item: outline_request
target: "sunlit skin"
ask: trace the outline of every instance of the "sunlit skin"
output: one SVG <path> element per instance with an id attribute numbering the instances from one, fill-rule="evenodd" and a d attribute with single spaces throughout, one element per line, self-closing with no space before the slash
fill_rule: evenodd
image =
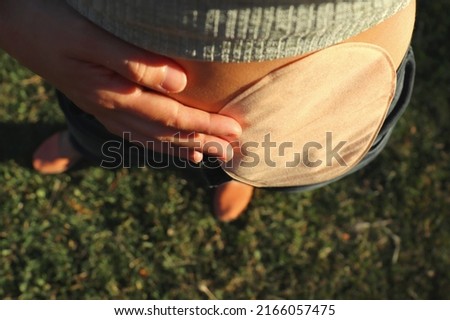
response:
<path id="1" fill-rule="evenodd" d="M 188 76 L 187 86 L 183 92 L 171 96 L 188 105 L 211 112 L 217 112 L 221 107 L 241 90 L 272 71 L 289 63 L 303 58 L 309 54 L 265 62 L 243 63 L 221 63 L 203 62 L 174 58 L 174 60 L 184 68 Z M 383 48 L 391 55 L 394 65 L 399 66 L 406 52 L 411 40 L 415 17 L 416 4 L 414 0 L 407 7 L 390 18 L 372 28 L 343 42 L 365 42 L 374 44 Z"/>
<path id="2" fill-rule="evenodd" d="M 208 141 L 215 141 L 223 146 L 216 156 L 229 159 L 232 155 L 225 152 L 228 141 L 240 134 L 240 125 L 233 119 L 214 114 L 235 95 L 272 71 L 292 62 L 304 58 L 306 55 L 266 62 L 248 63 L 223 63 L 199 62 L 171 57 L 187 74 L 187 85 L 183 91 L 186 76 L 167 84 L 177 93 L 167 94 L 161 87 L 164 71 L 171 67 L 179 71 L 172 61 L 126 44 L 83 19 L 63 2 L 56 0 L 37 2 L 22 0 L 2 0 L 0 4 L 0 46 L 32 70 L 44 77 L 60 89 L 82 109 L 96 117 L 108 130 L 119 135 L 124 131 L 131 132 L 134 140 L 144 143 L 151 141 L 170 140 L 172 133 L 180 131 L 202 133 L 195 139 L 204 142 L 193 148 L 190 141 L 179 141 L 177 146 L 190 147 L 167 150 L 154 148 L 158 151 L 173 153 L 196 162 L 201 161 L 203 148 Z M 410 42 L 415 18 L 415 0 L 409 6 L 394 16 L 345 42 L 366 42 L 382 47 L 389 53 L 395 66 L 399 66 Z M 217 187 L 214 197 L 214 212 L 221 221 L 232 221 L 241 214 L 252 197 L 253 187 L 232 181 Z M 49 143 L 34 155 L 33 164 L 42 162 L 38 172 L 62 172 L 67 169 L 58 160 L 71 158 L 74 152 L 66 139 L 63 143 L 71 152 L 62 155 L 61 143 Z"/>

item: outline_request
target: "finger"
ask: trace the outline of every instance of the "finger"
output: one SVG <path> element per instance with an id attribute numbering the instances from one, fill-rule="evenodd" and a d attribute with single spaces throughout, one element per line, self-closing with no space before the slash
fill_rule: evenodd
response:
<path id="1" fill-rule="evenodd" d="M 172 93 L 181 92 L 185 87 L 187 83 L 187 78 L 183 69 L 172 60 L 160 55 L 146 51 L 119 39 L 101 29 L 95 28 L 89 38 L 89 56 L 92 61 L 111 69 L 132 82 L 151 89 L 166 93 Z"/>
<path id="2" fill-rule="evenodd" d="M 198 133 L 186 132 L 178 131 L 155 124 L 156 125 L 150 125 L 140 117 L 124 113 L 124 114 L 120 116 L 116 127 L 116 134 L 122 136 L 126 135 L 128 140 L 133 139 L 133 133 L 150 141 L 158 140 L 157 141 L 169 142 L 175 146 L 192 149 L 226 161 L 230 160 L 233 156 L 233 147 L 228 141 L 215 136 Z"/>
<path id="3" fill-rule="evenodd" d="M 203 158 L 203 153 L 200 152 L 187 147 L 182 147 L 171 144 L 171 143 L 148 139 L 141 136 L 137 134 L 135 134 L 130 142 L 137 144 L 141 146 L 145 146 L 146 149 L 151 150 L 148 155 L 151 156 L 154 152 L 166 154 L 170 155 L 176 159 L 185 159 L 193 162 L 194 163 L 200 163 Z M 176 161 L 174 161 L 173 165 L 176 165 Z"/>
<path id="4" fill-rule="evenodd" d="M 185 134 L 181 133 L 175 133 L 177 134 L 168 137 L 158 138 L 158 140 L 163 141 L 167 141 L 176 146 L 195 150 L 224 161 L 227 162 L 233 158 L 233 146 L 227 141 L 217 137 L 213 136 L 195 133 Z"/>
<path id="5" fill-rule="evenodd" d="M 180 146 L 175 145 L 169 142 L 156 140 L 144 136 L 137 132 L 132 133 L 128 131 L 124 131 L 123 125 L 121 123 L 117 123 L 113 121 L 109 121 L 107 124 L 107 128 L 108 130 L 124 140 L 126 140 L 133 144 L 145 149 L 151 150 L 147 156 L 151 156 L 153 152 L 168 154 L 181 159 L 186 159 L 195 163 L 201 162 L 203 158 L 202 152 L 195 150 L 191 148 Z"/>
<path id="6" fill-rule="evenodd" d="M 110 98 L 115 108 L 124 112 L 133 114 L 147 121 L 152 121 L 157 123 L 162 126 L 178 131 L 191 132 L 196 132 L 232 140 L 237 138 L 242 132 L 240 124 L 234 119 L 230 117 L 208 112 L 194 108 L 186 106 L 169 97 L 157 93 L 138 90 L 132 92 L 126 93 L 109 92 Z"/>

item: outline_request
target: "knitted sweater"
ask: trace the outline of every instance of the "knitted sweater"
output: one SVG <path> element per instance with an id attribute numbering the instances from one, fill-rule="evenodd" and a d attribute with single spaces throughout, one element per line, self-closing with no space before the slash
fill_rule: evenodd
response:
<path id="1" fill-rule="evenodd" d="M 411 0 L 158 0 L 66 0 L 70 5 L 96 24 L 120 38 L 147 50 L 169 56 L 206 61 L 235 62 L 265 61 L 298 55 L 321 49 L 345 40 L 385 20 L 408 5 Z"/>

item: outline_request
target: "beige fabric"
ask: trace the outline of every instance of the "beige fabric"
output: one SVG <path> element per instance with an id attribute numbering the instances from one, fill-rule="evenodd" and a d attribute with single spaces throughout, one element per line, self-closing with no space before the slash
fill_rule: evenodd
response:
<path id="1" fill-rule="evenodd" d="M 390 57 L 381 47 L 363 43 L 348 43 L 330 47 L 273 72 L 246 90 L 221 109 L 220 113 L 236 118 L 242 125 L 244 129 L 239 142 L 242 153 L 235 153 L 233 160 L 223 165 L 223 169 L 234 179 L 258 187 L 279 187 L 305 185 L 323 182 L 341 175 L 356 165 L 369 150 L 380 129 L 393 98 L 396 82 L 396 72 Z M 276 146 L 270 147 L 262 145 L 268 133 Z M 305 156 L 304 148 L 309 155 Z"/>
<path id="2" fill-rule="evenodd" d="M 236 62 L 265 61 L 299 55 L 318 50 L 343 41 L 382 22 L 407 6 L 412 0 L 162 0 L 66 0 L 66 2 L 96 24 L 124 40 L 145 49 L 168 56 L 207 61 Z"/>

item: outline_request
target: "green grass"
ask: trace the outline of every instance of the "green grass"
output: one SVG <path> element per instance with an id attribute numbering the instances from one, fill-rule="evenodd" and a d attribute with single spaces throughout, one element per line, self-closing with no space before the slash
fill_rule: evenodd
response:
<path id="1" fill-rule="evenodd" d="M 414 42 L 418 66 L 416 88 L 410 108 L 400 122 L 387 148 L 376 161 L 364 170 L 328 187 L 312 192 L 297 194 L 274 193 L 258 190 L 248 211 L 237 223 L 219 224 L 211 215 L 209 192 L 199 180 L 174 171 L 142 169 L 109 171 L 91 167 L 56 176 L 40 176 L 31 169 L 30 158 L 37 145 L 51 133 L 64 127 L 63 117 L 56 104 L 52 88 L 0 51 L 0 299 L 61 299 L 65 298 L 166 299 L 250 298 L 321 299 L 373 298 L 378 299 L 450 299 L 450 117 L 448 84 L 450 67 L 448 38 L 450 1 L 423 1 L 419 2 L 419 13 Z"/>

